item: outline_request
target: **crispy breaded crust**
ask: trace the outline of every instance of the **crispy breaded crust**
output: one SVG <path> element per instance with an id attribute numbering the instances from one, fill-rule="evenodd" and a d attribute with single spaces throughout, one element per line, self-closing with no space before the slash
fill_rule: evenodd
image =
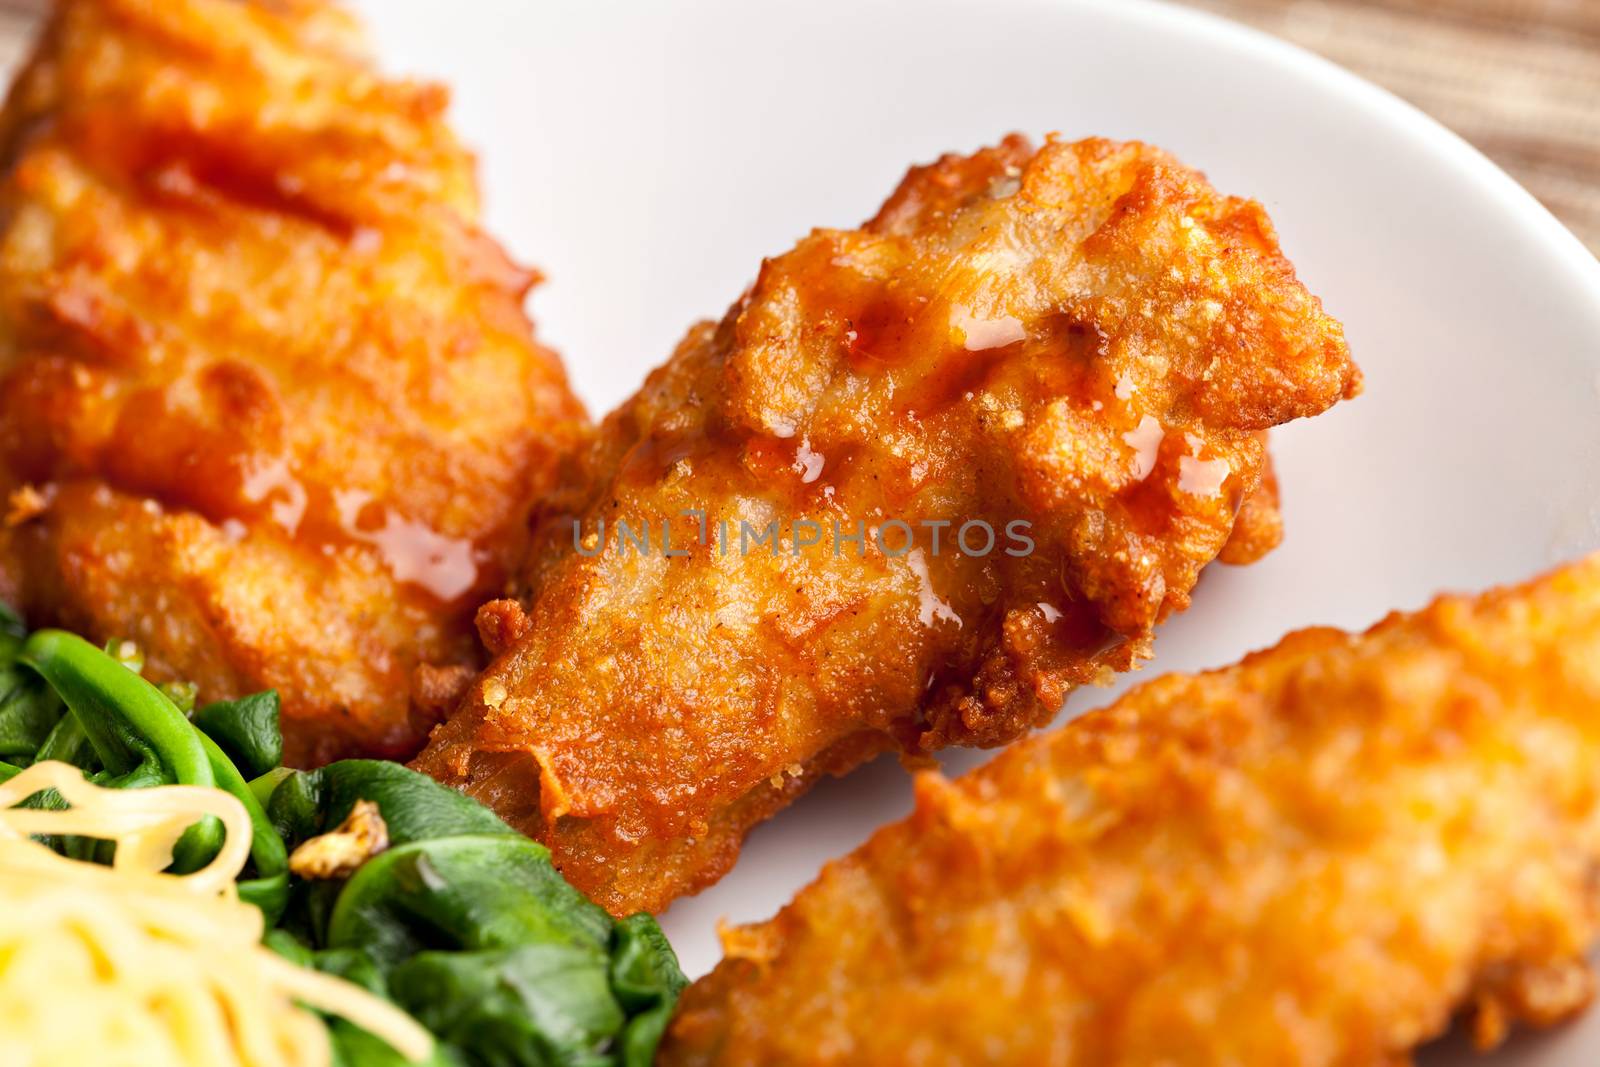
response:
<path id="1" fill-rule="evenodd" d="M 63 0 L 0 118 L 6 172 L 0 192 L 0 487 L 14 503 L 0 537 L 0 591 L 34 621 L 138 640 L 156 676 L 194 679 L 205 701 L 273 686 L 283 695 L 289 758 L 311 763 L 349 752 L 404 755 L 415 751 L 434 718 L 407 705 L 409 678 L 419 663 L 479 665 L 469 622 L 478 602 L 497 592 L 524 544 L 529 501 L 551 489 L 558 453 L 581 440 L 583 417 L 554 354 L 534 343 L 520 304 L 532 280 L 480 232 L 471 160 L 442 121 L 447 95 L 436 86 L 381 80 L 362 57 L 358 29 L 338 8 L 313 0 Z"/>
<path id="2" fill-rule="evenodd" d="M 434 739 L 417 766 L 468 791 L 550 846 L 566 877 L 613 911 L 653 910 L 714 880 L 732 864 L 745 832 L 825 774 L 840 773 L 887 747 L 919 754 L 950 744 L 1000 745 L 1052 716 L 1071 689 L 1145 657 L 1155 624 L 1186 605 L 1197 575 L 1230 538 L 1241 503 L 1260 488 L 1266 427 L 1321 411 L 1359 388 L 1339 327 L 1297 282 L 1257 204 L 1218 196 L 1199 175 L 1152 147 L 1095 140 L 1034 146 L 1016 136 L 996 148 L 914 169 L 876 217 L 859 230 L 818 230 L 763 267 L 755 284 L 720 323 L 697 326 L 633 399 L 607 419 L 587 465 L 577 547 L 570 514 L 546 516 L 530 575 L 529 623 Z M 670 520 L 676 559 L 618 544 L 618 521 L 659 532 Z M 739 521 L 781 524 L 777 549 L 740 543 Z M 818 523 L 818 544 L 797 549 L 790 534 L 801 517 Z M 906 522 L 858 550 L 849 533 Z M 1032 552 L 1007 534 L 1012 521 L 1027 522 Z M 982 529 L 959 530 L 973 519 L 989 523 L 995 543 L 984 555 Z M 707 538 L 687 509 L 703 512 Z"/>
<path id="3" fill-rule="evenodd" d="M 1516 1019 L 1546 1025 L 1581 1009 L 1593 991 L 1582 955 L 1597 933 L 1596 863 L 1600 863 L 1600 555 L 1532 583 L 1474 598 L 1444 597 L 1417 615 L 1393 615 L 1363 635 L 1308 629 L 1223 671 L 1160 678 L 1053 734 L 1028 740 L 953 783 L 931 773 L 918 777 L 916 813 L 830 866 L 773 920 L 726 936 L 727 959 L 687 993 L 660 1062 L 671 1067 L 720 1064 L 1083 1065 L 1187 1064 L 1400 1065 L 1461 1008 L 1475 1008 L 1479 1043 L 1494 1044 Z"/>
<path id="4" fill-rule="evenodd" d="M 1279 486 L 1272 457 L 1269 451 L 1263 458 L 1261 479 L 1255 492 L 1245 498 L 1236 514 L 1233 530 L 1217 557 L 1219 561 L 1231 565 L 1246 565 L 1258 561 L 1281 544 L 1284 534 L 1284 526 L 1280 506 Z M 1262 439 L 1265 447 L 1267 435 L 1263 432 Z"/>

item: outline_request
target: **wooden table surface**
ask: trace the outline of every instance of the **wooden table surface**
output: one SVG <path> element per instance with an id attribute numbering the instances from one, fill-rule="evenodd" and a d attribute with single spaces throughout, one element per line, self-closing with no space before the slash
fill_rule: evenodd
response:
<path id="1" fill-rule="evenodd" d="M 1252 25 L 1321 54 L 1409 100 L 1471 141 L 1531 190 L 1594 251 L 1600 255 L 1600 0 L 1185 0 L 1196 6 Z M 0 0 L 0 70 L 11 70 L 24 53 L 45 0 Z"/>
<path id="2" fill-rule="evenodd" d="M 1196 6 L 1248 24 L 1312 50 L 1407 99 L 1476 145 L 1528 188 L 1596 253 L 1600 255 L 1600 0 L 1189 0 Z"/>

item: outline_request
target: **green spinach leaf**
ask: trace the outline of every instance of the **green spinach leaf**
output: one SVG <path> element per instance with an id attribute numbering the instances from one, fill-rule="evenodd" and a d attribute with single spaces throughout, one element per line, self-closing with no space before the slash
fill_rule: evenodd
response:
<path id="1" fill-rule="evenodd" d="M 394 847 L 363 865 L 343 888 L 325 932 L 329 947 L 361 947 L 388 968 L 423 950 L 503 948 L 534 943 L 588 945 L 603 950 L 608 946 L 612 922 L 610 917 L 557 874 L 544 847 L 519 835 L 457 835 Z"/>
<path id="2" fill-rule="evenodd" d="M 462 1050 L 474 1062 L 509 1067 L 601 1067 L 615 1062 L 607 1052 L 626 1018 L 608 988 L 608 959 L 604 950 L 595 946 L 536 942 L 509 948 L 467 952 L 421 952 L 396 968 L 390 980 L 395 1000 L 442 1040 Z"/>
<path id="3" fill-rule="evenodd" d="M 246 779 L 254 778 L 282 764 L 283 745 L 280 724 L 280 701 L 276 691 L 268 690 L 233 700 L 209 704 L 194 714 L 193 723 L 222 749 Z"/>
<path id="4" fill-rule="evenodd" d="M 649 1067 L 687 980 L 679 968 L 675 953 L 654 919 L 646 913 L 637 913 L 617 922 L 611 952 L 610 986 L 619 1003 L 631 1016 L 622 1033 L 620 1063 L 625 1067 Z"/>
<path id="5" fill-rule="evenodd" d="M 378 805 L 393 846 L 461 834 L 495 834 L 521 836 L 483 805 L 401 764 L 376 760 L 349 760 L 332 763 L 314 772 L 301 772 L 279 784 L 268 805 L 268 815 L 291 849 L 307 838 L 334 829 L 345 819 L 357 800 L 365 799 Z"/>

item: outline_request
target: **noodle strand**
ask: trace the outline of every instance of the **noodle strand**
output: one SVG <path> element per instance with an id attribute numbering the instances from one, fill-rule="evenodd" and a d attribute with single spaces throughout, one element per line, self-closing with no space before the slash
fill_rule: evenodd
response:
<path id="1" fill-rule="evenodd" d="M 345 1019 L 377 1036 L 413 1062 L 427 1058 L 433 1050 L 432 1036 L 405 1012 L 347 981 L 290 963 L 260 944 L 264 923 L 260 910 L 239 901 L 234 883 L 249 856 L 251 823 L 241 802 L 221 790 L 183 785 L 116 791 L 95 786 L 70 764 L 43 761 L 0 785 L 0 1025 L 10 1052 L 22 1051 L 24 1067 L 66 1067 L 80 1063 L 263 1067 L 325 1067 L 331 1056 L 327 1028 L 299 1003 Z M 183 876 L 162 873 L 183 830 L 209 815 L 219 820 L 227 833 L 223 847 L 204 868 Z M 116 843 L 113 867 L 63 858 L 29 835 L 78 835 Z M 64 810 L 17 808 L 26 798 L 53 788 L 71 807 Z"/>

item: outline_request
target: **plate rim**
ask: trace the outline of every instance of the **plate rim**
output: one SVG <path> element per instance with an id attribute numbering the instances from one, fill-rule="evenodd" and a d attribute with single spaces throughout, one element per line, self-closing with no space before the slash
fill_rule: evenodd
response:
<path id="1" fill-rule="evenodd" d="M 1545 251 L 1594 304 L 1593 310 L 1600 314 L 1600 254 L 1594 253 L 1522 184 L 1463 136 L 1396 93 L 1303 46 L 1217 13 L 1171 0 L 1005 0 L 1011 4 L 1041 8 L 1072 8 L 1095 12 L 1095 16 L 1154 28 L 1163 33 L 1190 33 L 1205 42 L 1234 49 L 1270 63 L 1283 77 L 1304 82 L 1346 105 L 1350 111 L 1376 120 L 1392 135 L 1411 136 L 1483 196 L 1503 206 L 1519 223 L 1518 232 Z"/>

